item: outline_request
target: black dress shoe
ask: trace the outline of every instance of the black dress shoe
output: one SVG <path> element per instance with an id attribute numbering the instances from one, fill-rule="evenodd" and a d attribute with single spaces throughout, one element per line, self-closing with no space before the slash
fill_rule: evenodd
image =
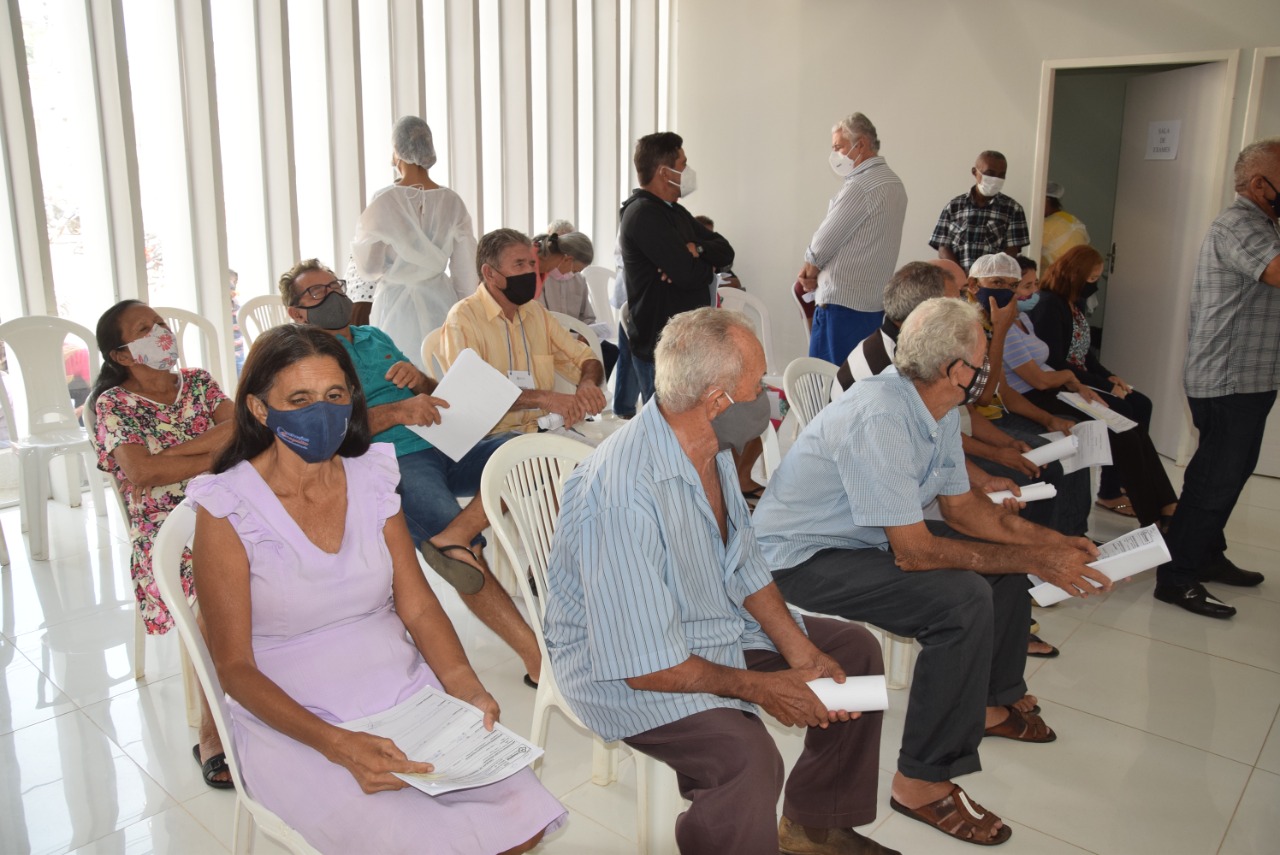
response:
<path id="1" fill-rule="evenodd" d="M 1204 576 L 1205 581 L 1221 583 L 1241 587 L 1252 587 L 1258 585 L 1264 581 L 1265 577 L 1262 573 L 1241 569 L 1223 555 L 1205 569 Z"/>
<path id="2" fill-rule="evenodd" d="M 1221 619 L 1230 618 L 1236 614 L 1236 609 L 1212 597 L 1200 583 L 1194 583 L 1185 586 L 1173 585 L 1157 585 L 1154 591 L 1155 599 L 1175 605 L 1195 614 Z"/>

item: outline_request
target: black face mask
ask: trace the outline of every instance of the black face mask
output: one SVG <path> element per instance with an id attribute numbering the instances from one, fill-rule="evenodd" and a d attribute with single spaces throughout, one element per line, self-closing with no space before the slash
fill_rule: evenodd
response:
<path id="1" fill-rule="evenodd" d="M 964 359 L 960 359 L 952 363 L 952 366 L 961 363 L 973 370 L 974 374 L 969 383 L 962 389 L 965 393 L 965 398 L 961 405 L 975 404 L 981 397 L 986 387 L 990 372 L 989 361 L 985 354 L 981 367 L 973 366 Z"/>
<path id="2" fill-rule="evenodd" d="M 1274 195 L 1269 202 L 1273 212 L 1280 219 L 1280 193 L 1272 182 L 1264 176 L 1262 176 L 1264 181 L 1266 181 L 1268 186 L 1272 189 Z"/>
<path id="3" fill-rule="evenodd" d="M 517 306 L 524 305 L 533 299 L 536 293 L 537 285 L 537 274 L 532 272 L 505 277 L 506 288 L 503 293 L 508 301 Z"/>

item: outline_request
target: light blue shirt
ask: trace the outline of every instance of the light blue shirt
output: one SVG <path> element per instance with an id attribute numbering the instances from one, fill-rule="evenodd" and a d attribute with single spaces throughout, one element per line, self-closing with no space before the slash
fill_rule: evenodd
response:
<path id="1" fill-rule="evenodd" d="M 769 566 L 777 570 L 795 567 L 823 549 L 888 549 L 888 539 L 883 527 L 909 525 L 923 520 L 923 508 L 939 495 L 960 495 L 970 490 L 960 439 L 958 409 L 953 409 L 935 422 L 911 381 L 891 367 L 880 375 L 860 380 L 837 401 L 827 406 L 805 428 L 772 477 L 752 519 Z"/>
<path id="2" fill-rule="evenodd" d="M 716 462 L 726 501 L 728 540 L 725 544 L 696 470 L 654 401 L 578 466 L 567 482 L 549 563 L 545 637 L 556 679 L 571 707 L 588 727 L 609 741 L 630 736 L 718 707 L 754 711 L 752 704 L 703 693 L 669 693 L 631 690 L 624 679 L 671 668 L 695 655 L 720 665 L 745 669 L 744 649 L 776 649 L 743 605 L 745 599 L 773 581 L 754 536 L 749 510 L 737 487 L 736 471 L 729 451 L 719 454 Z"/>

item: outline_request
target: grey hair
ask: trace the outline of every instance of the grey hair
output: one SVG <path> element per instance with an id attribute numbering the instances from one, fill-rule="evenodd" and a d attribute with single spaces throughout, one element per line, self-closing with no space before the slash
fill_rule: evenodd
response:
<path id="1" fill-rule="evenodd" d="M 960 299 L 948 298 L 933 298 L 925 301 L 912 311 L 904 322 L 898 338 L 894 361 L 900 373 L 910 379 L 922 382 L 934 381 L 944 374 L 949 366 L 959 359 L 967 359 L 975 346 L 984 336 L 980 323 L 980 314 L 977 308 Z"/>
<path id="2" fill-rule="evenodd" d="M 1237 158 L 1234 167 L 1234 191 L 1239 192 L 1245 191 L 1250 180 L 1263 172 L 1266 162 L 1270 158 L 1280 159 L 1280 137 L 1272 137 L 1255 141 L 1242 149 Z"/>
<path id="3" fill-rule="evenodd" d="M 550 222 L 546 230 L 547 234 L 561 235 L 576 231 L 574 224 L 566 219 L 557 219 Z"/>
<path id="4" fill-rule="evenodd" d="M 428 169 L 435 164 L 437 159 L 431 130 L 424 120 L 416 116 L 404 116 L 397 121 L 394 127 L 392 140 L 393 150 L 399 159 Z"/>
<path id="5" fill-rule="evenodd" d="M 591 265 L 594 259 L 594 249 L 591 240 L 585 235 L 575 231 L 562 234 L 552 233 L 545 235 L 538 235 L 533 240 L 540 259 L 546 259 L 551 253 L 559 253 L 567 256 L 575 261 L 585 265 Z"/>
<path id="6" fill-rule="evenodd" d="M 527 247 L 532 246 L 532 242 L 528 236 L 516 230 L 507 228 L 500 228 L 484 235 L 478 243 L 476 253 L 476 269 L 483 279 L 483 268 L 486 264 L 496 271 L 498 271 L 502 254 L 508 248 L 516 245 Z"/>
<path id="7" fill-rule="evenodd" d="M 832 133 L 840 132 L 849 143 L 854 143 L 859 136 L 866 139 L 871 148 L 878 152 L 881 144 L 874 124 L 864 115 L 858 111 L 840 120 L 833 126 Z"/>
<path id="8" fill-rule="evenodd" d="M 945 296 L 947 276 L 942 269 L 927 262 L 915 261 L 902 266 L 893 276 L 883 291 L 883 307 L 887 319 L 900 325 L 916 307 L 926 300 Z"/>
<path id="9" fill-rule="evenodd" d="M 743 354 L 730 333 L 735 327 L 755 339 L 755 330 L 744 314 L 731 310 L 705 307 L 675 315 L 663 329 L 654 353 L 655 371 L 655 392 L 660 403 L 668 412 L 679 413 L 692 409 L 711 387 L 726 389 L 736 384 L 743 369 Z"/>

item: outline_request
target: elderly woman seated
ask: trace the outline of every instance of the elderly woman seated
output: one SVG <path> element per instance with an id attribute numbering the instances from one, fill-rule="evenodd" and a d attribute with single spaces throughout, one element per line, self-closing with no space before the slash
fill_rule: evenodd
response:
<path id="1" fill-rule="evenodd" d="M 247 789 L 324 852 L 526 852 L 564 819 L 565 811 L 527 769 L 495 784 L 433 796 L 412 788 L 392 773 L 431 773 L 388 739 L 339 727 L 340 723 L 383 712 L 430 685 L 479 709 L 491 729 L 500 709 L 476 676 L 446 615 L 419 568 L 396 492 L 399 474 L 391 446 L 370 443 L 366 406 L 350 357 L 333 337 L 309 326 L 277 326 L 256 341 L 246 363 L 235 405 L 235 436 L 210 475 L 192 481 L 186 495 L 198 508 L 194 552 L 210 651 L 229 700 L 235 743 Z"/>

